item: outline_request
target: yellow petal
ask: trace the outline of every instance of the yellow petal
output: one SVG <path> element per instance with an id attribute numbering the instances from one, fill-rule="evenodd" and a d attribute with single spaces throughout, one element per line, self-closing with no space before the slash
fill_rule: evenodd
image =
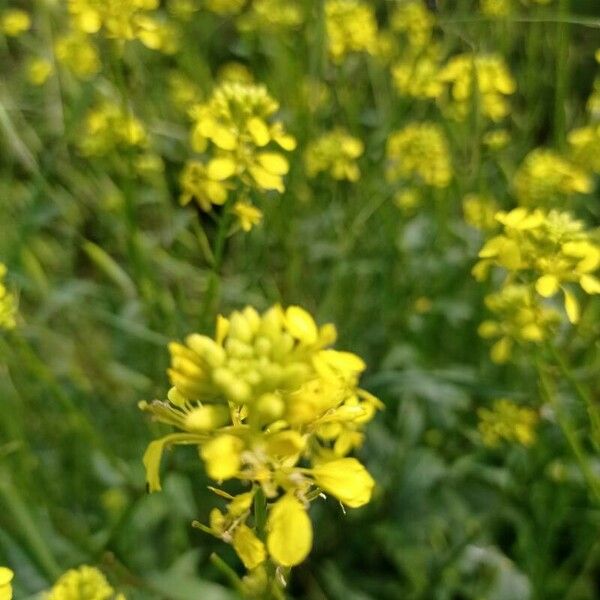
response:
<path id="1" fill-rule="evenodd" d="M 495 343 L 491 349 L 490 353 L 492 361 L 497 364 L 503 364 L 507 362 L 510 357 L 512 349 L 512 340 L 507 337 L 502 337 L 499 341 Z"/>
<path id="2" fill-rule="evenodd" d="M 583 275 L 580 279 L 580 284 L 584 291 L 588 294 L 600 294 L 600 281 L 595 277 L 591 275 Z"/>
<path id="3" fill-rule="evenodd" d="M 295 338 L 308 345 L 314 344 L 318 338 L 318 330 L 314 320 L 310 314 L 299 306 L 291 306 L 286 310 L 285 317 L 286 326 L 290 334 Z"/>
<path id="4" fill-rule="evenodd" d="M 249 168 L 250 173 L 260 188 L 267 190 L 273 189 L 283 193 L 284 189 L 283 182 L 281 176 L 272 174 L 262 167 L 256 164 Z"/>
<path id="5" fill-rule="evenodd" d="M 536 289 L 539 294 L 544 297 L 547 298 L 551 297 L 557 293 L 559 288 L 559 281 L 557 277 L 553 275 L 544 275 L 537 280 L 536 285 Z"/>
<path id="6" fill-rule="evenodd" d="M 12 580 L 14 576 L 14 574 L 12 570 L 6 567 L 0 567 L 0 586 L 7 586 Z"/>
<path id="7" fill-rule="evenodd" d="M 313 536 L 311 523 L 303 504 L 294 496 L 288 493 L 275 503 L 270 509 L 267 524 L 267 546 L 270 554 L 274 561 L 285 567 L 292 567 L 302 562 L 310 552 Z"/>
<path id="8" fill-rule="evenodd" d="M 296 431 L 290 430 L 274 433 L 269 437 L 267 445 L 267 452 L 270 456 L 279 457 L 285 457 L 297 455 L 305 448 L 306 441 L 301 434 Z"/>
<path id="9" fill-rule="evenodd" d="M 268 171 L 276 175 L 285 175 L 289 170 L 289 163 L 281 154 L 265 152 L 258 155 L 258 162 Z"/>
<path id="10" fill-rule="evenodd" d="M 216 125 L 213 129 L 210 138 L 216 146 L 224 150 L 232 151 L 237 147 L 237 137 L 235 133 L 220 125 Z"/>
<path id="11" fill-rule="evenodd" d="M 266 551 L 263 543 L 246 524 L 241 524 L 235 529 L 232 542 L 234 549 L 240 558 L 246 568 L 250 570 L 255 568 L 265 560 L 266 556 Z"/>
<path id="12" fill-rule="evenodd" d="M 578 301 L 572 293 L 565 289 L 563 289 L 564 297 L 564 302 L 565 310 L 567 314 L 569 320 L 572 324 L 576 324 L 579 320 L 580 316 L 580 310 Z"/>
<path id="13" fill-rule="evenodd" d="M 201 449 L 201 456 L 205 463 L 206 469 L 209 477 L 218 481 L 225 480 L 234 477 L 239 470 L 241 463 L 241 458 L 240 454 L 243 446 L 243 442 L 235 436 L 227 434 L 223 434 L 204 444 Z"/>
<path id="14" fill-rule="evenodd" d="M 316 465 L 311 471 L 317 485 L 337 498 L 343 503 L 353 508 L 362 506 L 370 501 L 375 482 L 363 465 L 356 458 L 345 458 Z"/>
<path id="15" fill-rule="evenodd" d="M 249 120 L 247 124 L 247 128 L 249 132 L 257 146 L 261 147 L 267 145 L 271 139 L 270 137 L 269 130 L 267 126 L 263 120 L 257 117 L 254 117 Z"/>
<path id="16" fill-rule="evenodd" d="M 233 159 L 226 157 L 221 158 L 215 158 L 208 163 L 207 174 L 209 178 L 217 181 L 221 181 L 230 177 L 236 173 L 236 164 Z"/>

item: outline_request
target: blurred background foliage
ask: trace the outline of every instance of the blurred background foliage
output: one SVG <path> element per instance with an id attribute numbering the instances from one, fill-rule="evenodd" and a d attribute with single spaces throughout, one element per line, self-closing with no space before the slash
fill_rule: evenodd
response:
<path id="1" fill-rule="evenodd" d="M 314 505 L 315 546 L 309 560 L 295 571 L 288 594 L 293 598 L 361 600 L 592 600 L 600 598 L 600 514 L 551 412 L 543 402 L 532 356 L 526 353 L 502 367 L 489 361 L 489 344 L 476 335 L 486 312 L 482 299 L 493 286 L 476 282 L 470 274 L 483 236 L 464 222 L 460 202 L 467 193 L 492 194 L 505 209 L 512 206 L 510 181 L 526 153 L 536 146 L 563 147 L 567 130 L 585 122 L 585 105 L 598 69 L 593 53 L 600 44 L 600 8 L 596 0 L 558 0 L 497 19 L 483 15 L 477 2 L 441 1 L 436 37 L 444 55 L 473 51 L 501 53 L 518 84 L 506 122 L 511 142 L 497 153 L 483 145 L 484 126 L 476 113 L 460 123 L 444 117 L 436 104 L 395 95 L 386 62 L 362 55 L 335 66 L 326 59 L 322 2 L 305 0 L 306 24 L 292 33 L 273 30 L 237 31 L 233 20 L 201 9 L 179 27 L 178 50 L 171 54 L 154 53 L 140 44 L 128 44 L 117 61 L 125 76 L 129 102 L 150 133 L 164 170 L 130 172 L 125 151 L 91 159 L 80 152 L 83 118 L 97 96 L 115 94 L 114 62 L 108 43 L 101 47 L 102 73 L 84 81 L 61 69 L 41 87 L 29 83 L 25 67 L 31 55 L 49 55 L 65 20 L 62 2 L 0 2 L 0 9 L 23 8 L 33 17 L 33 30 L 20 38 L 0 37 L 0 259 L 7 265 L 9 288 L 18 294 L 18 328 L 0 335 L 0 562 L 16 570 L 16 599 L 28 598 L 48 587 L 65 568 L 85 562 L 97 564 L 133 599 L 224 600 L 235 597 L 208 559 L 215 549 L 231 564 L 239 564 L 223 544 L 189 527 L 193 518 L 205 521 L 212 502 L 207 480 L 191 450 L 168 454 L 163 494 L 146 495 L 141 457 L 147 443 L 160 430 L 138 412 L 137 401 L 166 396 L 167 341 L 211 328 L 199 310 L 208 285 L 216 227 L 209 215 L 178 204 L 180 170 L 189 155 L 187 114 L 175 106 L 169 91 L 174 72 L 194 82 L 199 98 L 208 97 L 221 67 L 231 61 L 242 62 L 279 102 L 282 119 L 298 141 L 284 195 L 255 197 L 264 215 L 262 226 L 227 239 L 218 310 L 225 312 L 251 303 L 261 310 L 274 302 L 303 305 L 323 321 L 338 324 L 340 346 L 363 356 L 370 368 L 363 384 L 387 405 L 371 426 L 360 454 L 379 485 L 371 505 L 345 515 L 335 503 Z M 437 121 L 448 137 L 455 176 L 447 188 L 423 187 L 417 207 L 398 207 L 384 175 L 385 143 L 390 132 L 414 120 Z M 365 142 L 359 182 L 351 182 L 306 178 L 301 152 L 316 135 L 339 124 Z M 541 409 L 536 444 L 484 447 L 477 429 L 477 409 L 502 396 Z M 573 369 L 598 401 L 598 305 L 590 309 L 583 334 L 563 342 Z M 577 428 L 584 415 L 568 382 L 557 374 L 557 397 Z M 592 225 L 599 224 L 598 192 L 573 203 Z M 372 2 L 383 27 L 394 2 Z M 598 472 L 597 449 L 585 446 L 593 469 Z"/>

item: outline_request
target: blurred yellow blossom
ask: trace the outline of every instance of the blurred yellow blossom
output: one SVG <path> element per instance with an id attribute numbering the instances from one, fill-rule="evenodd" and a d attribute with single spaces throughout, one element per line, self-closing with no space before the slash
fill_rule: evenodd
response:
<path id="1" fill-rule="evenodd" d="M 91 77 L 100 71 L 101 66 L 100 57 L 97 49 L 87 36 L 81 32 L 73 31 L 57 39 L 55 45 L 55 52 L 57 60 L 65 67 L 78 77 L 85 79 Z"/>
<path id="2" fill-rule="evenodd" d="M 257 31 L 293 28 L 300 26 L 305 20 L 304 10 L 299 3 L 289 2 L 289 0 L 253 0 L 249 10 L 244 14 L 238 18 L 237 24 L 240 30 L 245 31 Z"/>
<path id="3" fill-rule="evenodd" d="M 394 204 L 405 213 L 412 214 L 422 201 L 422 196 L 418 189 L 414 187 L 409 187 L 397 191 L 394 196 Z"/>
<path id="4" fill-rule="evenodd" d="M 180 110 L 187 113 L 193 105 L 201 101 L 202 93 L 198 85 L 183 73 L 177 70 L 173 70 L 169 74 L 168 78 L 169 94 L 171 100 L 176 107 Z"/>
<path id="5" fill-rule="evenodd" d="M 89 111 L 86 118 L 86 125 L 80 145 L 82 153 L 89 156 L 101 156 L 120 148 L 128 148 L 137 147 L 144 148 L 147 144 L 147 136 L 144 126 L 135 116 L 124 110 L 122 106 L 107 100 L 105 100 Z"/>
<path id="6" fill-rule="evenodd" d="M 492 196 L 471 193 L 464 197 L 462 203 L 463 214 L 466 222 L 473 227 L 485 231 L 490 231 L 500 227 L 495 217 L 499 210 L 498 204 Z"/>
<path id="7" fill-rule="evenodd" d="M 530 152 L 525 158 L 515 174 L 513 184 L 518 201 L 521 205 L 535 207 L 559 205 L 567 198 L 577 193 L 585 194 L 592 192 L 592 181 L 586 172 L 567 159 L 552 150 L 539 148 Z"/>
<path id="8" fill-rule="evenodd" d="M 364 52 L 370 54 L 376 54 L 378 46 L 378 29 L 373 7 L 368 3 L 361 0 L 326 0 L 325 7 L 326 29 L 327 33 L 329 54 L 334 62 L 341 63 L 347 54 Z"/>
<path id="9" fill-rule="evenodd" d="M 6 567 L 0 567 L 0 600 L 11 600 L 13 596 L 12 583 L 11 583 L 14 577 L 14 574 L 12 570 Z"/>
<path id="10" fill-rule="evenodd" d="M 448 186 L 452 177 L 452 168 L 450 160 L 450 154 L 447 141 L 441 128 L 433 122 L 411 123 L 402 129 L 391 134 L 388 139 L 386 152 L 387 164 L 386 174 L 389 181 L 408 179 L 413 179 L 434 187 L 444 188 Z"/>
<path id="11" fill-rule="evenodd" d="M 508 97 L 516 92 L 516 83 L 502 57 L 496 54 L 482 55 L 477 55 L 465 53 L 452 57 L 439 73 L 439 80 L 448 86 L 448 93 L 441 100 L 442 109 L 450 116 L 458 120 L 464 120 L 473 108 L 473 79 L 477 81 L 479 107 L 483 115 L 494 121 L 499 121 L 508 115 L 510 111 Z"/>
<path id="12" fill-rule="evenodd" d="M 507 146 L 511 140 L 511 136 L 508 130 L 504 129 L 493 129 L 493 130 L 486 132 L 483 137 L 483 144 L 492 150 L 499 150 Z"/>
<path id="13" fill-rule="evenodd" d="M 43 85 L 53 73 L 53 66 L 50 60 L 43 58 L 34 58 L 29 61 L 27 65 L 27 77 L 29 82 L 37 86 Z"/>
<path id="14" fill-rule="evenodd" d="M 495 401 L 492 408 L 480 408 L 478 412 L 479 422 L 478 428 L 483 442 L 487 447 L 498 447 L 502 441 L 517 443 L 526 446 L 530 446 L 535 442 L 536 436 L 535 430 L 539 419 L 536 411 L 525 407 L 521 407 L 507 399 L 500 399 Z"/>
<path id="15" fill-rule="evenodd" d="M 233 213 L 238 219 L 238 221 L 242 229 L 246 232 L 250 231 L 253 227 L 261 222 L 263 217 L 262 211 L 249 202 L 245 201 L 237 201 L 233 207 Z"/>
<path id="16" fill-rule="evenodd" d="M 504 17 L 509 15 L 513 10 L 513 5 L 512 0 L 480 0 L 480 5 L 482 14 L 492 17 Z"/>
<path id="17" fill-rule="evenodd" d="M 248 67 L 242 63 L 235 61 L 229 61 L 220 67 L 217 73 L 217 81 L 220 83 L 227 83 L 254 84 L 254 76 Z"/>
<path id="18" fill-rule="evenodd" d="M 183 206 L 187 205 L 192 199 L 196 201 L 200 208 L 206 212 L 210 212 L 213 205 L 223 205 L 227 201 L 228 191 L 231 186 L 224 182 L 210 178 L 205 165 L 199 161 L 191 160 L 186 162 L 180 178 L 180 182 L 182 190 L 180 201 Z"/>
<path id="19" fill-rule="evenodd" d="M 438 76 L 440 69 L 440 48 L 433 43 L 422 51 L 417 53 L 408 52 L 403 54 L 392 66 L 392 74 L 394 86 L 399 95 L 404 96 L 427 99 L 436 99 L 441 95 L 445 86 Z"/>
<path id="20" fill-rule="evenodd" d="M 600 123 L 594 124 L 572 130 L 568 135 L 568 141 L 570 148 L 570 156 L 577 165 L 590 170 L 596 173 L 600 173 Z"/>
<path id="21" fill-rule="evenodd" d="M 218 319 L 214 338 L 198 334 L 188 336 L 184 344 L 170 343 L 171 365 L 169 376 L 173 386 L 166 402 L 141 403 L 140 407 L 159 421 L 176 426 L 179 431 L 151 443 L 144 457 L 150 491 L 160 489 L 159 469 L 161 456 L 167 445 L 190 444 L 198 446 L 208 475 L 217 481 L 234 478 L 251 485 L 248 491 L 232 496 L 221 490 L 214 491 L 229 502 L 224 513 L 216 508 L 211 511 L 208 525 L 195 522 L 195 526 L 231 544 L 246 567 L 254 570 L 268 558 L 283 567 L 292 567 L 305 559 L 312 545 L 312 526 L 307 512 L 310 502 L 318 499 L 320 491 L 330 494 L 349 507 L 359 507 L 370 501 L 375 482 L 362 464 L 346 455 L 362 443 L 362 429 L 382 406 L 375 397 L 358 387 L 358 380 L 365 367 L 363 360 L 352 353 L 332 350 L 337 332 L 332 324 L 318 326 L 310 314 L 298 306 L 283 308 L 277 305 L 261 314 L 249 307 Z M 250 526 L 255 498 L 260 492 L 268 501 L 266 546 Z"/>
<path id="22" fill-rule="evenodd" d="M 11 37 L 17 37 L 26 32 L 31 28 L 31 19 L 28 13 L 20 9 L 9 9 L 0 13 L 0 28 L 5 35 Z"/>
<path id="23" fill-rule="evenodd" d="M 15 296 L 10 292 L 8 290 L 4 281 L 7 270 L 5 265 L 0 262 L 0 329 L 13 329 L 16 325 L 16 319 L 17 305 Z"/>
<path id="24" fill-rule="evenodd" d="M 487 320 L 481 323 L 478 330 L 479 335 L 486 339 L 493 339 L 498 338 L 491 349 L 491 357 L 494 362 L 500 364 L 507 362 L 511 356 L 514 343 L 539 343 L 548 339 L 560 321 L 560 314 L 554 309 L 543 305 L 532 286 L 517 284 L 509 284 L 504 286 L 497 292 L 486 296 L 485 301 L 486 306 L 494 315 L 494 319 Z"/>
<path id="25" fill-rule="evenodd" d="M 47 600 L 126 600 L 122 594 L 117 594 L 101 571 L 94 567 L 84 565 L 76 569 L 72 569 L 63 574 L 44 598 Z"/>
<path id="26" fill-rule="evenodd" d="M 245 0 L 204 0 L 204 5 L 206 9 L 220 15 L 227 15 L 240 13 L 247 1 Z"/>
<path id="27" fill-rule="evenodd" d="M 525 208 L 518 208 L 508 212 L 500 212 L 495 216 L 502 227 L 501 233 L 487 241 L 479 253 L 480 260 L 473 269 L 474 276 L 480 280 L 486 278 L 490 267 L 499 266 L 507 272 L 507 283 L 518 278 L 534 285 L 538 294 L 546 298 L 554 297 L 561 289 L 564 296 L 565 310 L 570 321 L 575 324 L 579 319 L 579 304 L 575 296 L 566 284 L 577 284 L 587 295 L 600 294 L 600 280 L 593 275 L 600 266 L 600 245 L 593 233 L 585 229 L 584 223 L 573 218 L 570 213 L 553 210 L 548 212 L 541 209 L 529 210 Z"/>
<path id="28" fill-rule="evenodd" d="M 433 31 L 436 21 L 435 15 L 426 7 L 425 3 L 420 0 L 402 0 L 399 2 L 395 3 L 395 7 L 391 15 L 390 24 L 393 31 L 405 35 L 408 45 L 413 48 L 422 49 L 429 45 L 432 39 Z"/>
<path id="29" fill-rule="evenodd" d="M 364 146 L 361 140 L 352 136 L 340 127 L 320 136 L 315 140 L 309 143 L 305 152 L 305 164 L 308 177 L 314 177 L 321 172 L 327 172 L 334 180 L 347 180 L 355 183 L 360 177 L 360 171 L 355 159 L 361 156 L 364 150 Z"/>

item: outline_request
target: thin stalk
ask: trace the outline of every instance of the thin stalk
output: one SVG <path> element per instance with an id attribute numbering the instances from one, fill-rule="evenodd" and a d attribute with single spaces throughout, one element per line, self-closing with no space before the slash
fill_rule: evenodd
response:
<path id="1" fill-rule="evenodd" d="M 556 74 L 555 89 L 554 112 L 554 136 L 556 146 L 560 149 L 564 147 L 566 131 L 566 123 L 565 104 L 568 92 L 569 74 L 568 63 L 570 35 L 571 25 L 563 20 L 557 23 L 556 32 Z M 569 15 L 570 0 L 560 0 L 558 8 L 559 18 L 565 18 Z"/>

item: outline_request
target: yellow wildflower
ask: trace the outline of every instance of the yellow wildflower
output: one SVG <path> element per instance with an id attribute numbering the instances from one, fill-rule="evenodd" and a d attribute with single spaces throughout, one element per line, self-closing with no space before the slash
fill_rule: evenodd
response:
<path id="1" fill-rule="evenodd" d="M 37 86 L 43 85 L 51 75 L 53 71 L 52 63 L 48 59 L 42 58 L 34 58 L 29 61 L 27 65 L 27 77 L 29 82 Z"/>
<path id="2" fill-rule="evenodd" d="M 303 9 L 299 4 L 291 3 L 287 0 L 253 0 L 249 11 L 240 17 L 237 22 L 239 29 L 243 31 L 252 31 L 273 30 L 299 27 L 304 21 L 305 17 Z"/>
<path id="3" fill-rule="evenodd" d="M 26 32 L 31 28 L 31 19 L 28 13 L 20 9 L 8 9 L 1 13 L 0 14 L 0 28 L 5 35 L 11 37 L 17 37 Z"/>
<path id="4" fill-rule="evenodd" d="M 492 17 L 505 17 L 511 14 L 513 10 L 513 5 L 511 0 L 480 0 L 480 5 L 482 14 Z"/>
<path id="5" fill-rule="evenodd" d="M 217 81 L 221 83 L 229 82 L 227 83 L 254 84 L 254 76 L 248 67 L 242 63 L 235 61 L 229 61 L 220 67 L 217 74 Z"/>
<path id="6" fill-rule="evenodd" d="M 587 173 L 568 160 L 562 157 L 554 151 L 538 148 L 528 154 L 515 174 L 513 183 L 518 201 L 521 205 L 536 207 L 558 205 L 563 200 L 576 193 L 588 193 L 592 191 L 592 182 Z"/>
<path id="7" fill-rule="evenodd" d="M 13 596 L 12 584 L 11 583 L 14 577 L 14 574 L 12 570 L 6 567 L 0 567 L 0 600 L 11 600 Z"/>
<path id="8" fill-rule="evenodd" d="M 519 278 L 535 286 L 537 293 L 546 298 L 554 297 L 561 289 L 564 295 L 566 313 L 572 323 L 579 321 L 579 305 L 574 295 L 565 284 L 577 284 L 586 294 L 600 294 L 600 282 L 593 274 L 600 266 L 600 245 L 590 232 L 585 230 L 583 222 L 574 219 L 570 213 L 553 210 L 547 212 L 541 209 L 529 210 L 525 208 L 517 208 L 507 213 L 501 212 L 495 216 L 502 227 L 501 233 L 486 242 L 479 253 L 480 260 L 473 269 L 473 273 L 478 280 L 486 277 L 491 266 L 502 267 L 507 273 L 507 282 Z"/>
<path id="9" fill-rule="evenodd" d="M 229 185 L 225 182 L 210 178 L 205 165 L 198 161 L 193 160 L 186 162 L 182 173 L 180 179 L 182 190 L 180 201 L 182 205 L 187 205 L 193 198 L 204 212 L 210 212 L 213 205 L 222 205 L 226 203 L 228 195 Z"/>
<path id="10" fill-rule="evenodd" d="M 10 330 L 16 327 L 16 316 L 17 310 L 16 299 L 14 295 L 7 290 L 4 280 L 7 271 L 6 266 L 2 263 L 0 263 L 0 329 Z"/>
<path id="11" fill-rule="evenodd" d="M 408 179 L 415 179 L 431 186 L 442 188 L 448 186 L 452 177 L 452 167 L 450 161 L 450 153 L 446 139 L 440 127 L 433 122 L 412 123 L 398 131 L 392 133 L 388 138 L 386 154 L 387 158 L 387 168 L 386 173 L 389 181 Z"/>
<path id="12" fill-rule="evenodd" d="M 79 78 L 87 79 L 100 72 L 101 64 L 99 54 L 97 49 L 90 41 L 88 36 L 77 31 L 73 31 L 57 39 L 55 45 L 55 52 L 57 60 Z"/>
<path id="13" fill-rule="evenodd" d="M 169 0 L 167 7 L 168 11 L 177 18 L 188 22 L 200 8 L 200 0 Z"/>
<path id="14" fill-rule="evenodd" d="M 479 327 L 478 331 L 480 336 L 487 339 L 492 338 L 498 338 L 491 350 L 491 357 L 494 362 L 500 364 L 507 362 L 510 358 L 514 343 L 540 343 L 549 338 L 561 318 L 557 311 L 541 303 L 532 286 L 517 284 L 502 286 L 499 292 L 488 295 L 485 299 L 486 306 L 494 315 L 494 320 L 485 320 Z"/>
<path id="15" fill-rule="evenodd" d="M 499 150 L 507 146 L 510 141 L 511 137 L 509 132 L 505 129 L 494 129 L 487 132 L 483 137 L 483 142 L 486 146 L 492 150 Z"/>
<path id="16" fill-rule="evenodd" d="M 296 147 L 296 140 L 285 131 L 281 122 L 270 122 L 272 116 L 279 108 L 278 104 L 268 93 L 264 86 L 259 85 L 225 82 L 216 88 L 208 102 L 194 106 L 191 112 L 194 123 L 191 139 L 193 149 L 199 153 L 209 152 L 210 158 L 207 164 L 207 175 L 215 181 L 239 181 L 242 185 L 263 190 L 275 190 L 282 193 L 284 189 L 283 176 L 289 171 L 289 163 L 282 153 L 268 147 L 273 143 L 288 152 Z"/>
<path id="17" fill-rule="evenodd" d="M 410 214 L 414 212 L 417 207 L 422 203 L 422 196 L 418 189 L 414 187 L 409 187 L 397 191 L 394 195 L 394 204 L 405 213 Z"/>
<path id="18" fill-rule="evenodd" d="M 336 180 L 346 180 L 354 182 L 360 178 L 360 171 L 355 161 L 365 151 L 361 140 L 350 135 L 344 130 L 338 128 L 321 136 L 309 144 L 305 153 L 305 160 L 306 170 L 309 177 L 314 177 L 321 172 L 327 172 Z"/>
<path id="19" fill-rule="evenodd" d="M 89 111 L 86 120 L 86 128 L 80 146 L 83 153 L 89 156 L 101 156 L 120 148 L 143 147 L 147 146 L 147 135 L 141 122 L 134 116 L 124 111 L 120 105 L 109 101 L 103 101 L 93 109 Z"/>
<path id="20" fill-rule="evenodd" d="M 374 482 L 361 463 L 346 456 L 362 442 L 362 429 L 381 406 L 377 399 L 358 387 L 358 380 L 366 365 L 357 355 L 330 349 L 337 335 L 332 324 L 319 327 L 309 313 L 297 306 L 275 306 L 261 314 L 249 307 L 218 319 L 215 338 L 192 333 L 183 344 L 173 343 L 169 347 L 172 359 L 169 375 L 173 385 L 166 402 L 141 403 L 141 408 L 158 420 L 175 426 L 179 431 L 151 443 L 144 457 L 150 491 L 160 490 L 159 465 L 164 448 L 174 444 L 196 445 L 209 477 L 218 481 L 235 478 L 251 485 L 250 491 L 235 496 L 216 490 L 228 503 L 226 512 L 213 508 L 208 526 L 196 523 L 197 527 L 232 544 L 247 569 L 256 569 L 268 556 L 280 566 L 290 567 L 304 560 L 312 546 L 312 526 L 306 510 L 322 489 L 350 507 L 362 506 L 370 500 Z M 266 550 L 249 525 L 253 509 L 253 500 L 259 489 L 268 500 Z"/>
<path id="21" fill-rule="evenodd" d="M 45 597 L 45 600 L 126 600 L 122 594 L 117 594 L 101 571 L 94 567 L 84 565 L 76 569 L 72 569 L 63 574 Z"/>
<path id="22" fill-rule="evenodd" d="M 534 410 L 519 406 L 507 399 L 500 399 L 495 401 L 492 409 L 482 408 L 478 409 L 479 423 L 478 427 L 484 444 L 490 447 L 497 447 L 502 441 L 513 442 L 526 446 L 530 446 L 535 442 L 536 436 L 535 429 L 538 422 L 538 415 Z"/>
<path id="23" fill-rule="evenodd" d="M 509 114 L 510 109 L 507 97 L 515 93 L 516 89 L 516 84 L 503 58 L 496 54 L 484 55 L 462 54 L 452 57 L 441 70 L 438 76 L 440 81 L 448 86 L 448 92 L 445 97 L 441 98 L 442 109 L 450 116 L 458 120 L 464 120 L 471 111 L 473 106 L 473 80 L 475 79 L 478 90 L 478 97 L 481 113 L 493 121 L 499 121 Z"/>
<path id="24" fill-rule="evenodd" d="M 341 63 L 348 54 L 364 52 L 370 54 L 376 54 L 378 47 L 378 30 L 374 10 L 369 4 L 360 0 L 327 0 L 325 6 L 326 29 L 328 41 L 329 54 L 335 63 Z"/>
<path id="25" fill-rule="evenodd" d="M 409 53 L 405 54 L 392 65 L 392 74 L 394 87 L 399 95 L 416 98 L 429 99 L 436 99 L 442 94 L 444 87 L 438 77 L 439 69 L 439 48 L 432 44 L 426 51 L 416 55 Z"/>
<path id="26" fill-rule="evenodd" d="M 233 207 L 233 212 L 238 219 L 239 224 L 245 232 L 249 232 L 253 227 L 261 222 L 263 217 L 262 211 L 249 202 L 245 201 L 237 201 Z"/>
<path id="27" fill-rule="evenodd" d="M 427 47 L 431 42 L 436 19 L 434 15 L 425 5 L 421 0 L 405 0 L 398 3 L 391 16 L 390 22 L 392 30 L 405 35 L 409 46 L 414 49 L 421 49 Z"/>
<path id="28" fill-rule="evenodd" d="M 585 169 L 588 169 L 596 173 L 600 173 L 600 123 L 595 124 L 573 130 L 569 133 L 568 138 L 571 154 L 572 161 Z"/>
<path id="29" fill-rule="evenodd" d="M 473 227 L 485 231 L 490 231 L 499 227 L 495 217 L 499 210 L 499 206 L 494 198 L 489 196 L 476 194 L 471 193 L 465 196 L 462 203 L 463 213 L 466 222 Z"/>

